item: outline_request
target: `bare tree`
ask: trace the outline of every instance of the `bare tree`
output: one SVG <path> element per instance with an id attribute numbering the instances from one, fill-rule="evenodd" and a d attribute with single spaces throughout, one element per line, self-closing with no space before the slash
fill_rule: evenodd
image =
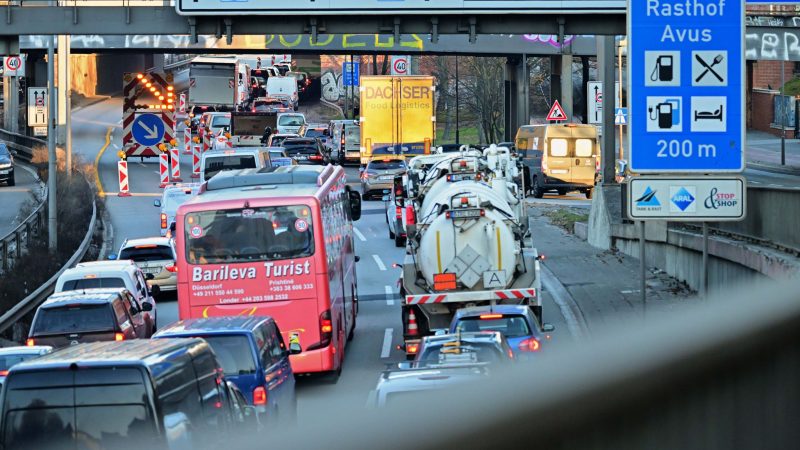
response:
<path id="1" fill-rule="evenodd" d="M 459 86 L 463 93 L 463 105 L 478 118 L 481 140 L 488 143 L 500 141 L 503 134 L 504 124 L 504 80 L 505 58 L 497 57 L 460 57 L 459 61 L 464 70 L 460 71 L 465 76 L 460 76 Z"/>

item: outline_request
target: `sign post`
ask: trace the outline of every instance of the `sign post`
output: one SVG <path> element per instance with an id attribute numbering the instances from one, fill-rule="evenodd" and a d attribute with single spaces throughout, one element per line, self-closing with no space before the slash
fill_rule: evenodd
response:
<path id="1" fill-rule="evenodd" d="M 632 172 L 653 175 L 633 178 L 628 189 L 628 218 L 642 222 L 649 220 L 690 221 L 703 223 L 703 265 L 701 279 L 702 291 L 707 287 L 708 237 L 707 221 L 741 221 L 746 213 L 746 185 L 743 178 L 730 175 L 744 171 L 745 117 L 744 0 L 694 0 L 691 5 L 678 0 L 628 0 L 628 40 L 630 113 L 627 117 L 629 129 L 630 168 Z M 644 226 L 640 224 L 640 252 L 643 265 L 645 240 Z M 643 309 L 647 306 L 644 286 L 642 292 Z"/>

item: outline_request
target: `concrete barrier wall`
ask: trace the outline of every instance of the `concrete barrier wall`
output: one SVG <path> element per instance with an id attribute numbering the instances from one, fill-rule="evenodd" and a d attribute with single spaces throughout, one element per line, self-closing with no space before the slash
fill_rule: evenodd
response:
<path id="1" fill-rule="evenodd" d="M 800 189 L 750 186 L 748 190 L 747 207 L 747 217 L 742 222 L 725 222 L 710 224 L 713 228 L 768 241 L 780 246 L 800 252 L 800 232 L 798 232 L 800 224 Z"/>

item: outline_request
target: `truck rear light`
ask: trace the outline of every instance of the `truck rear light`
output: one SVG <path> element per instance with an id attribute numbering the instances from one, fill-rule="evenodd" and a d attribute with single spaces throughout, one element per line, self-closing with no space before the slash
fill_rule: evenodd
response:
<path id="1" fill-rule="evenodd" d="M 396 219 L 402 219 L 402 207 L 398 207 L 400 206 L 396 207 Z"/>
<path id="2" fill-rule="evenodd" d="M 165 213 L 161 213 L 160 216 L 160 222 L 162 230 L 167 228 L 167 216 Z"/>
<path id="3" fill-rule="evenodd" d="M 408 226 L 415 225 L 415 215 L 414 210 L 412 205 L 406 205 L 406 225 Z"/>
<path id="4" fill-rule="evenodd" d="M 407 344 L 406 347 L 406 352 L 409 354 L 417 354 L 417 353 L 419 349 L 419 345 L 417 344 Z"/>
<path id="5" fill-rule="evenodd" d="M 27 339 L 26 340 L 26 346 L 30 346 L 29 347 L 37 345 L 35 344 L 35 340 L 33 338 L 29 338 Z"/>
<path id="6" fill-rule="evenodd" d="M 125 339 L 125 335 L 122 333 L 118 332 L 114 334 L 114 340 L 117 341 L 124 341 Z"/>
<path id="7" fill-rule="evenodd" d="M 262 386 L 259 386 L 254 389 L 253 394 L 253 402 L 254 406 L 262 406 L 267 404 L 267 400 L 268 398 L 266 389 Z"/>
<path id="8" fill-rule="evenodd" d="M 536 352 L 540 350 L 540 341 L 535 338 L 531 337 L 524 340 L 520 342 L 519 347 L 521 351 L 528 352 Z"/>

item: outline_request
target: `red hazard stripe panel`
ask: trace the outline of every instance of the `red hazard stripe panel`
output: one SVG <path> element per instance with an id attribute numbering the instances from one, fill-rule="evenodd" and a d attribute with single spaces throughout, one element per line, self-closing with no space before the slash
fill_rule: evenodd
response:
<path id="1" fill-rule="evenodd" d="M 435 303 L 440 303 L 444 301 L 445 300 L 447 296 L 445 295 L 440 295 L 432 302 Z"/>
<path id="2" fill-rule="evenodd" d="M 523 292 L 518 290 L 515 290 L 511 293 L 517 298 L 524 298 L 526 297 L 524 293 Z"/>
<path id="3" fill-rule="evenodd" d="M 496 294 L 497 297 L 504 300 L 507 299 L 508 299 L 508 297 L 505 293 L 505 291 L 497 291 Z"/>

